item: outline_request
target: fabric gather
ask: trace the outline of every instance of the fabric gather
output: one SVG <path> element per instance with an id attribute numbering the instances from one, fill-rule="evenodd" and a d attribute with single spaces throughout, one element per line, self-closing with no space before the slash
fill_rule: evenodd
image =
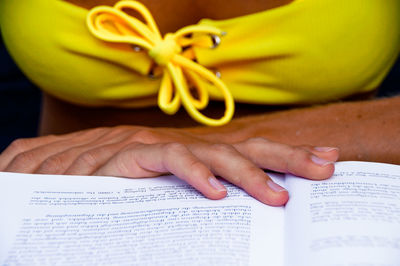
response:
<path id="1" fill-rule="evenodd" d="M 210 126 L 220 126 L 226 124 L 232 119 L 234 112 L 234 101 L 231 93 L 225 84 L 211 71 L 194 61 L 193 47 L 198 47 L 214 49 L 217 45 L 211 41 L 216 38 L 220 39 L 226 33 L 216 27 L 204 25 L 192 25 L 183 28 L 174 33 L 167 33 L 163 38 L 149 10 L 141 2 L 124 0 L 117 3 L 112 7 L 108 6 L 98 6 L 90 10 L 87 16 L 87 26 L 92 35 L 105 42 L 126 43 L 146 51 L 155 64 L 153 71 L 161 74 L 161 82 L 158 94 L 158 106 L 167 114 L 174 115 L 182 104 L 191 117 L 200 123 Z M 222 93 L 225 104 L 225 113 L 221 118 L 216 119 L 205 116 L 199 111 L 206 108 L 209 102 L 209 96 L 204 82 L 213 84 Z M 138 12 L 143 18 L 145 23 L 127 13 L 129 9 Z M 196 97 L 192 94 L 194 89 Z"/>

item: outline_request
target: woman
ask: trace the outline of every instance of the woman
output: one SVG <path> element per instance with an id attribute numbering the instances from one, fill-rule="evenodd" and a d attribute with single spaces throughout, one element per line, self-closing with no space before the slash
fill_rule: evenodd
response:
<path id="1" fill-rule="evenodd" d="M 272 205 L 284 205 L 288 199 L 288 192 L 272 181 L 261 169 L 288 172 L 311 179 L 325 179 L 331 176 L 341 149 L 341 160 L 370 160 L 399 163 L 398 147 L 399 113 L 396 105 L 400 101 L 398 97 L 379 101 L 349 102 L 279 111 L 284 106 L 297 107 L 335 101 L 355 96 L 368 95 L 376 89 L 397 57 L 400 45 L 399 1 L 391 0 L 383 5 L 378 1 L 328 1 L 324 0 L 234 1 L 180 1 L 176 0 L 160 1 L 147 0 L 142 2 L 105 0 L 31 1 L 4 1 L 0 4 L 2 33 L 11 53 L 24 72 L 44 90 L 41 137 L 16 141 L 0 155 L 0 170 L 33 173 L 100 175 L 132 177 L 151 177 L 170 172 L 185 180 L 210 199 L 221 199 L 227 192 L 215 176 L 220 176 L 244 189 L 261 202 Z M 222 102 L 211 102 L 203 113 L 199 111 L 207 106 L 208 97 Z M 159 106 L 168 116 L 155 107 L 158 101 Z M 199 123 L 218 127 L 197 126 Z"/>

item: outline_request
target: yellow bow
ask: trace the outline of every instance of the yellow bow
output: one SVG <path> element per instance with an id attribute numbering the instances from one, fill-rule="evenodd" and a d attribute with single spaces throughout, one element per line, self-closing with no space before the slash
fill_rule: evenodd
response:
<path id="1" fill-rule="evenodd" d="M 234 111 L 234 103 L 232 95 L 224 83 L 212 72 L 191 59 L 189 47 L 210 45 L 209 42 L 204 42 L 204 38 L 198 36 L 207 36 L 208 40 L 214 37 L 221 37 L 225 34 L 217 28 L 211 26 L 199 25 L 186 26 L 175 33 L 169 33 L 162 37 L 152 16 L 146 7 L 138 2 L 125 0 L 117 3 L 114 7 L 104 6 L 99 6 L 90 10 L 87 16 L 87 25 L 90 31 L 95 37 L 108 42 L 128 43 L 138 50 L 145 49 L 163 73 L 158 97 L 158 105 L 167 114 L 175 114 L 182 104 L 192 118 L 201 123 L 211 126 L 219 126 L 228 123 L 232 118 Z M 215 119 L 204 116 L 200 111 L 208 105 L 209 98 L 207 89 L 201 84 L 205 81 L 212 84 L 220 90 L 224 98 L 226 108 L 223 117 Z M 125 12 L 128 8 L 138 13 L 143 17 L 145 23 Z M 192 95 L 186 77 L 194 84 L 197 94 L 197 98 Z"/>

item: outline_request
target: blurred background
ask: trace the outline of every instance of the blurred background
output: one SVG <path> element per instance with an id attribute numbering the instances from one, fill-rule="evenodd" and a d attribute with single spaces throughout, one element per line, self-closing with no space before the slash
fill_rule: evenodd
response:
<path id="1" fill-rule="evenodd" d="M 37 128 L 40 111 L 40 101 L 41 97 L 40 92 L 34 85 L 27 80 L 14 63 L 8 54 L 1 38 L 0 49 L 0 129 L 0 152 L 5 148 L 15 139 L 19 138 L 32 137 L 37 135 Z"/>
<path id="2" fill-rule="evenodd" d="M 31 82 L 25 78 L 8 54 L 2 40 L 0 38 L 0 129 L 0 152 L 6 148 L 14 139 L 20 138 L 33 137 L 37 135 L 37 128 L 40 112 L 40 105 L 41 97 L 39 89 L 34 86 Z M 398 59 L 395 65 L 381 86 L 378 97 L 384 97 L 400 94 L 400 60 Z"/>

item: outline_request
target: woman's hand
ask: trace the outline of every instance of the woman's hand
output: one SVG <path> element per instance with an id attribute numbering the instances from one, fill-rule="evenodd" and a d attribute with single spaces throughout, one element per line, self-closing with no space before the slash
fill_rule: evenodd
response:
<path id="1" fill-rule="evenodd" d="M 320 180 L 328 178 L 333 174 L 334 168 L 333 162 L 339 158 L 338 149 L 325 147 L 291 146 L 270 141 L 263 138 L 252 138 L 234 143 L 224 143 L 203 135 L 197 135 L 180 129 L 149 128 L 130 126 L 120 126 L 111 128 L 98 128 L 57 136 L 53 135 L 29 139 L 22 139 L 14 141 L 0 156 L 0 171 L 13 172 L 47 174 L 91 175 L 115 176 L 135 178 L 156 176 L 171 173 L 184 180 L 210 199 L 220 199 L 226 196 L 226 189 L 215 176 L 219 176 L 240 187 L 257 199 L 265 204 L 277 206 L 285 204 L 288 199 L 288 192 L 272 181 L 262 169 L 266 169 L 284 173 L 290 173 L 310 179 Z"/>

